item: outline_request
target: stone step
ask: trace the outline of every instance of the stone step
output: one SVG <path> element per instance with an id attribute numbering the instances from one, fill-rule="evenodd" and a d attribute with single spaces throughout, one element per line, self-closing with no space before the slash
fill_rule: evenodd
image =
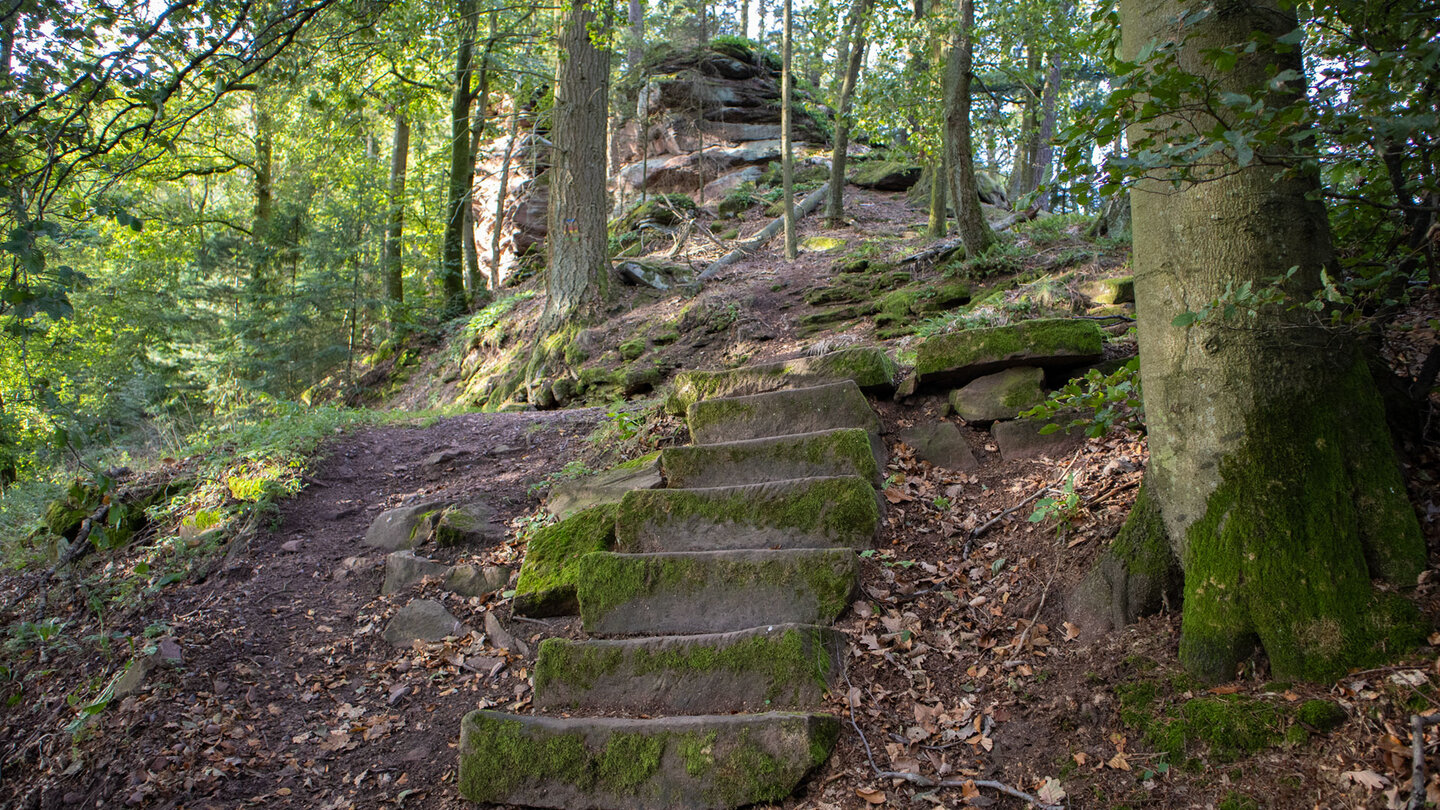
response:
<path id="1" fill-rule="evenodd" d="M 675 715 L 818 708 L 840 674 L 845 647 L 842 634 L 834 628 L 795 624 L 779 624 L 726 633 L 617 640 L 570 641 L 554 637 L 541 642 L 535 670 L 534 700 L 537 707 L 548 709 L 627 712 L 632 714 Z"/>
<path id="2" fill-rule="evenodd" d="M 461 723 L 459 793 L 472 802 L 551 808 L 595 808 L 599 810 L 717 810 L 785 800 L 812 769 L 828 758 L 840 733 L 839 719 L 826 715 L 776 713 L 639 720 L 610 718 L 570 719 L 513 715 L 481 710 L 468 713 Z"/>
<path id="3" fill-rule="evenodd" d="M 686 411 L 693 444 L 712 444 L 815 432 L 843 428 L 860 428 L 878 437 L 880 422 L 859 387 L 853 381 L 847 380 L 840 383 L 751 395 L 710 399 L 694 403 Z"/>
<path id="4" fill-rule="evenodd" d="M 956 385 L 1012 367 L 1070 368 L 1096 362 L 1103 358 L 1104 334 L 1094 321 L 1057 318 L 1031 320 L 1010 325 L 965 330 L 933 336 L 917 345 L 915 376 L 918 384 L 924 386 L 943 384 Z"/>
<path id="5" fill-rule="evenodd" d="M 666 448 L 661 454 L 661 465 L 667 486 L 673 488 L 718 487 L 815 477 L 854 475 L 879 484 L 882 458 L 876 459 L 866 431 L 856 427 L 800 434 L 713 444 Z"/>
<path id="6" fill-rule="evenodd" d="M 868 480 L 850 475 L 727 487 L 634 491 L 622 500 L 616 515 L 616 551 L 636 553 L 788 548 L 869 548 L 880 527 L 880 512 L 877 495 Z"/>
<path id="7" fill-rule="evenodd" d="M 850 549 L 793 549 L 633 554 L 598 552 L 581 557 L 577 578 L 577 593 L 584 630 L 591 633 L 615 635 L 646 634 L 689 634 L 723 632 L 779 623 L 830 624 L 846 609 L 858 589 L 858 558 Z"/>
<path id="8" fill-rule="evenodd" d="M 667 409 L 678 416 L 684 414 L 689 405 L 702 400 L 730 396 L 747 395 L 792 388 L 799 388 L 850 379 L 866 390 L 886 390 L 894 387 L 898 367 L 880 347 L 853 347 L 815 356 L 718 371 L 682 371 L 674 377 L 674 391 L 667 401 Z"/>

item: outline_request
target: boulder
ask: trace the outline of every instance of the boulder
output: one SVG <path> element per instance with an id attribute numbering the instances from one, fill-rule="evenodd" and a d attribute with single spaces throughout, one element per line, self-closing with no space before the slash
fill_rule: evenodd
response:
<path id="1" fill-rule="evenodd" d="M 916 375 L 920 385 L 958 384 L 1011 367 L 1022 366 L 1037 366 L 1045 368 L 1069 368 L 1093 363 L 1103 359 L 1104 334 L 1093 321 L 1059 318 L 1032 320 L 1006 326 L 964 330 L 935 336 L 922 341 L 917 348 Z"/>
<path id="2" fill-rule="evenodd" d="M 447 637 L 467 635 L 471 630 L 447 611 L 441 603 L 431 599 L 417 599 L 400 609 L 392 618 L 383 631 L 384 640 L 396 647 L 408 647 L 415 641 L 437 642 Z"/>
<path id="3" fill-rule="evenodd" d="M 694 274 L 692 269 L 685 266 L 647 260 L 632 260 L 619 261 L 614 267 L 615 272 L 622 282 L 631 285 L 645 286 L 662 291 L 687 286 L 694 283 Z"/>
<path id="4" fill-rule="evenodd" d="M 367 530 L 362 543 L 368 547 L 389 551 L 413 548 L 417 543 L 428 539 L 436 520 L 446 504 L 439 500 L 429 500 L 385 511 L 379 515 Z"/>
<path id="5" fill-rule="evenodd" d="M 381 593 L 390 594 L 406 588 L 427 577 L 444 577 L 449 570 L 449 566 L 427 558 L 416 556 L 411 550 L 401 550 L 392 553 L 386 557 L 386 571 Z"/>
<path id="6" fill-rule="evenodd" d="M 562 520 L 582 511 L 598 505 L 619 503 L 626 493 L 635 490 L 654 489 L 662 486 L 660 453 L 655 452 L 621 464 L 597 474 L 557 484 L 551 490 L 546 502 L 546 510 Z"/>
<path id="7" fill-rule="evenodd" d="M 1093 280 L 1082 285 L 1080 291 L 1096 304 L 1107 305 L 1134 303 L 1134 281 L 1133 276 L 1126 276 Z"/>
<path id="8" fill-rule="evenodd" d="M 762 175 L 762 170 L 755 166 L 747 166 L 737 170 L 731 171 L 708 183 L 704 187 L 702 193 L 704 200 L 708 203 L 723 200 L 728 195 L 746 183 L 756 183 Z"/>
<path id="9" fill-rule="evenodd" d="M 918 425 L 900 431 L 898 438 L 915 451 L 916 457 L 937 467 L 959 471 L 976 469 L 979 465 L 973 452 L 961 434 L 957 426 L 949 422 L 936 422 Z"/>
<path id="10" fill-rule="evenodd" d="M 1013 418 L 1044 400 L 1045 394 L 1042 387 L 1044 372 L 1042 368 L 1021 366 L 977 378 L 961 388 L 951 392 L 949 402 L 956 413 L 967 422 L 988 422 Z"/>
<path id="11" fill-rule="evenodd" d="M 862 188 L 886 191 L 905 191 L 919 181 L 922 169 L 920 166 L 899 161 L 873 160 L 858 163 L 848 179 L 850 183 Z"/>
<path id="12" fill-rule="evenodd" d="M 459 793 L 470 802 L 550 808 L 593 808 L 597 810 L 727 810 L 748 805 L 778 803 L 790 795 L 811 770 L 828 759 L 840 732 L 840 721 L 833 716 L 774 712 L 755 715 L 708 715 L 637 720 L 614 718 L 554 718 L 476 710 L 463 717 L 460 736 Z"/>
<path id="13" fill-rule="evenodd" d="M 991 433 L 1003 459 L 1007 461 L 1041 456 L 1054 457 L 1073 451 L 1084 441 L 1083 433 L 1077 428 L 1068 432 L 1063 430 L 1043 435 L 1040 431 L 1048 424 L 1047 420 L 1020 420 L 996 422 L 991 427 Z"/>

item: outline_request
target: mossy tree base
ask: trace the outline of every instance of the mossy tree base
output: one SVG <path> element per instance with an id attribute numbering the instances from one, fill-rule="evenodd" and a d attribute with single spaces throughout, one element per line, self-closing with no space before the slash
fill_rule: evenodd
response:
<path id="1" fill-rule="evenodd" d="M 534 680 L 535 703 L 538 707 L 562 710 L 616 711 L 662 716 L 819 708 L 841 669 L 845 646 L 842 634 L 832 628 L 792 624 L 768 626 L 728 633 L 618 640 L 569 641 L 557 638 L 546 639 L 540 646 Z"/>
<path id="2" fill-rule="evenodd" d="M 553 808 L 595 808 L 599 810 L 718 810 L 779 801 L 790 795 L 806 774 L 830 755 L 841 729 L 837 717 L 778 713 L 738 716 L 705 716 L 648 720 L 612 719 L 560 719 L 475 711 L 465 716 L 461 727 L 459 792 L 471 802 Z"/>
<path id="3" fill-rule="evenodd" d="M 1125 626 L 1144 616 L 1156 613 L 1167 607 L 1179 609 L 1183 581 L 1179 565 L 1171 549 L 1159 509 L 1143 484 L 1126 521 L 1110 546 L 1101 556 L 1067 600 L 1067 610 L 1072 620 L 1088 634 L 1099 633 Z"/>

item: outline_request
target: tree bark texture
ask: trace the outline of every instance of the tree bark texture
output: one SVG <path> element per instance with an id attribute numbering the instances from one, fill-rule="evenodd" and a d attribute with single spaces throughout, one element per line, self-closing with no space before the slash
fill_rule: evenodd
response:
<path id="1" fill-rule="evenodd" d="M 826 207 L 826 227 L 840 227 L 844 220 L 844 187 L 852 102 L 855 88 L 868 44 L 866 34 L 871 0 L 853 0 L 842 43 L 848 43 L 848 51 L 842 48 L 841 55 L 845 62 L 834 123 L 834 139 L 829 184 L 830 192 Z"/>
<path id="2" fill-rule="evenodd" d="M 410 132 L 410 124 L 406 111 L 396 112 L 394 127 L 387 199 L 388 213 L 384 240 L 382 245 L 381 270 L 389 319 L 392 327 L 398 329 L 401 325 L 404 301 L 403 280 L 403 238 L 405 215 L 405 194 Z"/>
<path id="3" fill-rule="evenodd" d="M 968 256 L 981 256 L 997 239 L 984 217 L 980 205 L 974 165 L 970 120 L 973 53 L 974 0 L 959 0 L 960 25 L 957 45 L 952 50 L 947 64 L 946 143 L 947 162 L 951 165 L 945 176 L 952 185 L 950 190 L 956 213 L 957 230 L 965 244 Z"/>
<path id="4" fill-rule="evenodd" d="M 590 27 L 599 21 L 593 5 L 581 0 L 565 0 L 559 35 L 560 56 L 555 91 L 552 136 L 554 147 L 550 186 L 546 326 L 552 331 L 560 322 L 608 298 L 609 289 L 606 223 L 607 218 L 605 163 L 609 56 L 591 40 Z"/>
<path id="5" fill-rule="evenodd" d="M 798 254 L 798 235 L 794 202 L 793 142 L 791 133 L 793 96 L 792 36 L 793 32 L 792 11 L 793 0 L 783 0 L 782 43 L 782 120 L 781 124 L 783 204 L 784 216 L 784 255 L 787 260 L 794 260 Z"/>
<path id="6" fill-rule="evenodd" d="M 465 210 L 470 204 L 473 169 L 473 160 L 469 150 L 469 112 L 472 99 L 471 81 L 473 64 L 473 50 L 476 31 L 476 0 L 459 0 L 460 30 L 451 103 L 450 161 L 447 188 L 445 225 L 442 244 L 441 271 L 444 317 L 455 317 L 466 310 L 466 298 L 464 280 L 464 250 L 463 229 L 467 220 Z"/>
<path id="7" fill-rule="evenodd" d="M 934 238 L 945 238 L 948 234 L 948 213 L 947 190 L 949 184 L 945 179 L 951 176 L 942 150 L 942 155 L 933 158 L 929 168 L 930 178 L 927 236 Z"/>
<path id="8" fill-rule="evenodd" d="M 630 35 L 627 50 L 627 64 L 630 69 L 635 69 L 643 62 L 645 29 L 644 22 L 644 5 L 643 0 L 628 0 L 627 9 L 627 20 Z"/>
<path id="9" fill-rule="evenodd" d="M 1276 678 L 1325 679 L 1398 647 L 1413 629 L 1404 599 L 1374 591 L 1371 578 L 1412 586 L 1425 563 L 1425 547 L 1396 462 L 1374 382 L 1351 341 L 1288 308 L 1260 309 L 1256 317 L 1210 315 L 1188 326 L 1175 326 L 1176 317 L 1224 297 L 1227 285 L 1261 284 L 1298 267 L 1285 290 L 1291 302 L 1307 301 L 1332 253 L 1324 207 L 1311 198 L 1318 181 L 1298 170 L 1282 173 L 1276 165 L 1240 165 L 1228 151 L 1197 170 L 1202 181 L 1176 188 L 1162 175 L 1143 179 L 1133 192 L 1135 286 L 1150 456 L 1147 482 L 1185 576 L 1180 658 L 1191 671 L 1210 679 L 1228 679 L 1257 646 L 1265 650 Z M 1222 4 L 1182 30 L 1177 22 L 1190 8 L 1179 1 L 1122 0 L 1123 47 L 1130 60 L 1151 40 L 1180 42 L 1180 68 L 1216 82 L 1215 92 L 1256 92 L 1276 70 L 1300 69 L 1300 53 L 1280 54 L 1263 46 L 1228 72 L 1218 72 L 1202 52 L 1248 42 L 1256 31 L 1276 38 L 1296 29 L 1295 15 L 1266 0 Z M 1180 119 L 1178 113 L 1132 126 L 1130 140 L 1180 124 L 1168 137 L 1188 139 L 1209 131 L 1216 119 Z M 1270 93 L 1270 104 L 1303 103 L 1303 95 Z"/>

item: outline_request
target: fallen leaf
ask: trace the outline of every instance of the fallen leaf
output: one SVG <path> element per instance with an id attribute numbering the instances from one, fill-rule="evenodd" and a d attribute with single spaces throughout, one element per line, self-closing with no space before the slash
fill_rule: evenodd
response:
<path id="1" fill-rule="evenodd" d="M 1389 779 L 1369 769 L 1364 770 L 1348 771 L 1341 773 L 1342 779 L 1348 779 L 1370 790 L 1381 790 L 1389 784 Z"/>
<path id="2" fill-rule="evenodd" d="M 1107 766 L 1115 770 L 1131 771 L 1131 768 L 1125 754 L 1121 752 L 1118 753 L 1107 762 Z"/>
<path id="3" fill-rule="evenodd" d="M 1070 641 L 1079 637 L 1080 633 L 1080 629 L 1075 625 L 1068 621 L 1063 622 L 1064 634 L 1063 639 L 1066 641 Z"/>
<path id="4" fill-rule="evenodd" d="M 868 803 L 872 805 L 879 805 L 885 803 L 886 799 L 886 794 L 882 791 L 874 789 L 861 787 L 863 788 L 856 788 L 856 794 Z"/>
<path id="5" fill-rule="evenodd" d="M 1078 766 L 1084 766 L 1089 758 L 1085 752 L 1077 752 L 1072 755 L 1072 758 Z"/>
<path id="6" fill-rule="evenodd" d="M 1066 794 L 1060 782 L 1052 777 L 1047 777 L 1037 793 L 1037 797 L 1047 804 L 1058 805 L 1066 798 Z"/>
<path id="7" fill-rule="evenodd" d="M 1228 695 L 1235 694 L 1241 691 L 1241 686 L 1237 684 L 1229 684 L 1215 687 L 1208 690 L 1211 694 L 1218 695 Z"/>

